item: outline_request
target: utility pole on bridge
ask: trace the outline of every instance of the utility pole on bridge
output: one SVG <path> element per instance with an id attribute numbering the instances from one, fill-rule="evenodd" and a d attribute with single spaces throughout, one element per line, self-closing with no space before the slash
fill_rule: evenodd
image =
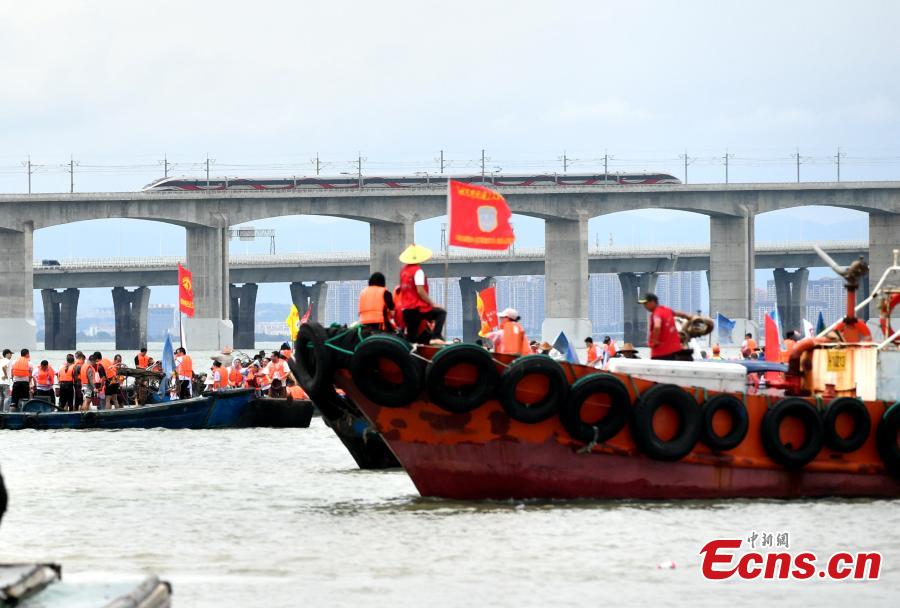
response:
<path id="1" fill-rule="evenodd" d="M 70 159 L 68 172 L 70 173 L 70 193 L 74 193 L 74 170 L 75 166 L 79 164 L 78 162 L 74 161 L 73 157 L 70 154 Z"/>
<path id="2" fill-rule="evenodd" d="M 726 148 L 726 152 L 723 158 L 725 170 L 725 183 L 728 184 L 729 182 L 729 160 L 735 156 L 728 153 Z"/>
<path id="3" fill-rule="evenodd" d="M 27 160 L 22 163 L 26 168 L 27 174 L 27 190 L 28 194 L 32 194 L 32 182 L 33 166 L 30 159 L 30 155 L 29 153 Z"/>
<path id="4" fill-rule="evenodd" d="M 841 158 L 847 155 L 842 153 L 839 146 L 837 152 L 835 156 L 837 176 L 837 182 L 841 182 Z"/>
<path id="5" fill-rule="evenodd" d="M 687 184 L 688 182 L 688 166 L 690 158 L 685 150 L 684 154 L 680 155 L 684 162 L 684 183 Z"/>

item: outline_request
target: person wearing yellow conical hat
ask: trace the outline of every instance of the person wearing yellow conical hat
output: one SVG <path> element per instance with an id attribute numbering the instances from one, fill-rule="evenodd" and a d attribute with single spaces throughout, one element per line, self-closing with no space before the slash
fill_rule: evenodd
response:
<path id="1" fill-rule="evenodd" d="M 442 332 L 446 317 L 446 311 L 434 304 L 429 295 L 427 279 L 420 265 L 432 257 L 432 250 L 420 245 L 412 244 L 401 253 L 399 260 L 405 265 L 400 273 L 399 295 L 395 304 L 401 312 L 406 329 L 408 340 L 413 343 L 428 343 L 434 340 L 443 341 Z M 433 328 L 428 327 L 433 322 Z"/>

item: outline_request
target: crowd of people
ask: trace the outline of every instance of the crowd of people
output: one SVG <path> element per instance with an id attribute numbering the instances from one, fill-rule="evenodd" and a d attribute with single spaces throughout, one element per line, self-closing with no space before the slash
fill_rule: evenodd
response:
<path id="1" fill-rule="evenodd" d="M 41 399 L 54 405 L 61 411 L 87 411 L 91 409 L 114 409 L 136 404 L 134 395 L 129 400 L 124 369 L 128 367 L 120 354 L 115 354 L 111 360 L 98 351 L 86 356 L 81 350 L 66 355 L 64 361 L 55 368 L 47 359 L 34 363 L 29 349 L 22 349 L 16 358 L 8 347 L 0 358 L 0 400 L 4 411 L 17 411 L 22 403 L 31 399 Z M 205 375 L 195 373 L 192 359 L 183 347 L 175 350 L 175 368 L 171 378 L 162 377 L 161 381 L 171 385 L 168 397 L 186 399 L 193 396 L 195 385 L 202 384 L 205 390 L 219 391 L 228 388 L 253 388 L 261 395 L 299 399 L 307 399 L 306 395 L 291 372 L 288 361 L 292 355 L 290 346 L 286 342 L 280 349 L 267 354 L 262 350 L 246 364 L 236 357 L 226 369 L 218 358 L 212 359 L 212 365 Z M 145 346 L 134 357 L 134 369 L 162 373 L 161 363 L 150 357 Z"/>

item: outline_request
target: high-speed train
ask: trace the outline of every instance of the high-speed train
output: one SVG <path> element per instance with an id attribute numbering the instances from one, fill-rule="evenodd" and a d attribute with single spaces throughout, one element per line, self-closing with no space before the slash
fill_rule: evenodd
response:
<path id="1" fill-rule="evenodd" d="M 286 178 L 230 178 L 216 177 L 208 180 L 204 178 L 170 177 L 157 180 L 144 187 L 142 191 L 243 190 L 277 190 L 310 189 L 408 188 L 445 186 L 448 179 L 471 183 L 481 183 L 501 187 L 622 185 L 677 184 L 682 182 L 672 175 L 659 173 L 636 173 L 632 173 L 505 175 L 425 175 L 403 176 L 310 176 Z"/>

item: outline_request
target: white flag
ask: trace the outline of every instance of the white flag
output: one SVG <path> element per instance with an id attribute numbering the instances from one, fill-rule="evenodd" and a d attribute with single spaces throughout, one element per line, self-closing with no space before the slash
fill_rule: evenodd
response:
<path id="1" fill-rule="evenodd" d="M 804 337 L 815 337 L 815 330 L 813 324 L 804 318 L 802 321 L 803 333 Z"/>

